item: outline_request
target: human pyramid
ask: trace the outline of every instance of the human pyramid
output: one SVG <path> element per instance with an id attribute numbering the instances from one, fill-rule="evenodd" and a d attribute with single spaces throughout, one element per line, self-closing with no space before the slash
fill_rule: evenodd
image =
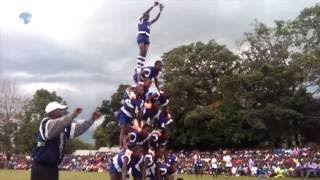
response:
<path id="1" fill-rule="evenodd" d="M 154 66 L 144 67 L 148 48 L 150 43 L 150 26 L 159 19 L 164 6 L 157 1 L 145 12 L 144 12 L 138 23 L 138 32 L 137 41 L 140 52 L 137 58 L 137 63 L 133 77 L 136 85 L 126 88 L 122 101 L 122 105 L 117 116 L 120 124 L 120 131 L 119 144 L 121 151 L 111 159 L 109 169 L 111 180 L 123 180 L 129 178 L 130 173 L 134 180 L 147 179 L 151 180 L 170 179 L 174 179 L 173 174 L 176 172 L 177 160 L 176 156 L 170 155 L 166 152 L 166 144 L 169 136 L 168 127 L 173 121 L 170 114 L 169 103 L 169 95 L 168 91 L 161 90 L 159 86 L 158 77 L 161 73 L 163 64 L 161 60 L 155 61 Z M 159 5 L 159 12 L 153 20 L 149 21 L 151 10 Z M 154 79 L 156 90 L 152 92 L 150 88 Z"/>

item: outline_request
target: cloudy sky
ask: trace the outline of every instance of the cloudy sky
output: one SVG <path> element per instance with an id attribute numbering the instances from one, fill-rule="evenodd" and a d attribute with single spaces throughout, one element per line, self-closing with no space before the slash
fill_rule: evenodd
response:
<path id="1" fill-rule="evenodd" d="M 67 101 L 71 109 L 81 105 L 86 111 L 80 118 L 87 117 L 94 108 L 100 105 L 103 99 L 109 99 L 111 95 L 121 83 L 133 84 L 132 75 L 138 53 L 138 49 L 136 44 L 137 20 L 144 10 L 153 4 L 154 0 L 0 0 L 0 80 L 8 80 L 15 81 L 22 96 L 31 96 L 37 89 L 44 88 L 51 91 L 55 91 Z M 296 17 L 303 8 L 314 5 L 318 0 L 161 0 L 166 6 L 159 21 L 151 27 L 151 44 L 147 61 L 150 65 L 164 53 L 177 46 L 197 41 L 202 41 L 206 42 L 211 39 L 215 39 L 218 43 L 225 44 L 233 51 L 237 50 L 235 42 L 243 37 L 243 33 L 251 30 L 251 25 L 255 18 L 271 26 L 275 19 L 289 20 Z M 24 25 L 18 16 L 23 12 L 30 12 L 32 16 L 31 23 Z M 92 143 L 91 135 L 94 127 L 80 138 Z M 153 17 L 158 11 L 158 7 L 153 12 Z"/>

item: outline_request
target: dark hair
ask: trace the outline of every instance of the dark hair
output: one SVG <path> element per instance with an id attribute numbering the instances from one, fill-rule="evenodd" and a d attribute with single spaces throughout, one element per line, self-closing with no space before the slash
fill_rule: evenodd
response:
<path id="1" fill-rule="evenodd" d="M 159 64 L 163 64 L 161 60 L 157 60 L 157 62 L 156 60 L 154 66 L 158 65 Z"/>
<path id="2" fill-rule="evenodd" d="M 177 180 L 183 180 L 183 178 L 177 178 Z"/>

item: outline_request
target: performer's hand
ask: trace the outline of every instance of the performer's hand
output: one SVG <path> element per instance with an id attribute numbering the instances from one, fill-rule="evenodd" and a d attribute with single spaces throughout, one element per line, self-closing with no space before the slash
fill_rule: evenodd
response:
<path id="1" fill-rule="evenodd" d="M 130 100 L 135 100 L 136 98 L 136 94 L 134 92 L 130 92 L 129 97 Z"/>
<path id="2" fill-rule="evenodd" d="M 154 3 L 154 6 L 158 6 L 159 4 L 158 0 L 157 2 L 156 0 Z"/>
<path id="3" fill-rule="evenodd" d="M 152 105 L 152 103 L 144 103 L 144 107 L 147 109 L 151 109 Z"/>
<path id="4" fill-rule="evenodd" d="M 161 4 L 159 6 L 161 12 L 163 10 L 164 6 L 165 5 Z"/>
<path id="5" fill-rule="evenodd" d="M 130 158 L 133 152 L 131 150 L 127 149 L 125 150 L 125 154 L 129 156 Z"/>

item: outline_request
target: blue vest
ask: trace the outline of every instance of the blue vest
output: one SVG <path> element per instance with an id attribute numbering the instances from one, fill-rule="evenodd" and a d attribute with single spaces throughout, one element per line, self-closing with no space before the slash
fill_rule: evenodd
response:
<path id="1" fill-rule="evenodd" d="M 115 155 L 112 160 L 112 163 L 114 167 L 117 171 L 118 172 L 120 173 L 122 169 L 124 161 L 124 157 L 127 157 L 129 161 L 127 162 L 128 164 L 127 169 L 128 171 L 130 167 L 129 165 L 131 161 L 131 158 L 123 152 L 119 152 L 121 153 Z"/>
<path id="2" fill-rule="evenodd" d="M 141 176 L 141 170 L 140 165 L 142 165 L 143 164 L 144 156 L 135 156 L 137 157 L 132 157 L 132 158 L 129 165 L 131 169 L 131 173 L 133 177 L 137 177 Z"/>
<path id="3" fill-rule="evenodd" d="M 146 73 L 142 75 L 144 78 L 148 78 L 151 79 L 157 77 L 159 75 L 159 71 L 154 67 L 152 66 L 148 66 L 150 67 L 145 67 L 141 70 L 144 71 L 146 71 Z"/>
<path id="4" fill-rule="evenodd" d="M 64 132 L 61 132 L 58 136 L 51 139 L 47 139 L 45 135 L 46 133 L 46 125 L 49 120 L 48 118 L 45 118 L 41 121 L 38 133 L 36 139 L 37 143 L 37 147 L 33 150 L 32 155 L 33 160 L 38 163 L 46 165 L 56 165 L 60 163 L 62 161 L 64 153 L 63 151 L 66 143 L 69 138 L 70 134 L 71 125 L 66 128 L 65 128 Z"/>
<path id="5" fill-rule="evenodd" d="M 139 20 L 138 27 L 138 34 L 144 34 L 148 36 L 149 38 L 150 34 L 150 27 L 151 23 L 149 21 L 145 21 L 141 20 L 140 22 Z"/>
<path id="6" fill-rule="evenodd" d="M 159 92 L 150 92 L 147 94 L 147 98 L 151 96 L 156 95 L 155 97 L 151 99 L 151 102 L 162 106 L 163 107 L 168 105 L 169 103 L 169 99 L 165 96 L 163 92 L 157 93 Z"/>
<path id="7" fill-rule="evenodd" d="M 165 176 L 169 174 L 170 165 L 165 163 L 161 163 L 163 164 L 160 164 L 159 170 L 160 172 L 160 176 Z"/>
<path id="8" fill-rule="evenodd" d="M 127 99 L 125 99 L 123 103 L 123 105 L 120 109 L 120 111 L 124 113 L 127 117 L 133 118 L 133 117 L 137 116 L 138 111 L 143 108 L 144 102 L 142 99 L 133 100 Z M 133 113 L 135 114 L 132 114 Z"/>
<path id="9" fill-rule="evenodd" d="M 167 126 L 171 123 L 167 124 L 170 120 L 163 112 L 161 112 L 158 119 L 158 128 L 161 129 L 167 129 Z"/>
<path id="10" fill-rule="evenodd" d="M 166 97 L 165 97 L 163 93 L 160 93 L 160 95 L 158 99 L 158 103 L 163 107 L 168 105 L 169 103 L 169 99 Z"/>
<path id="11" fill-rule="evenodd" d="M 195 165 L 197 165 L 195 166 L 199 168 L 202 167 L 202 163 L 201 160 L 197 160 Z"/>

